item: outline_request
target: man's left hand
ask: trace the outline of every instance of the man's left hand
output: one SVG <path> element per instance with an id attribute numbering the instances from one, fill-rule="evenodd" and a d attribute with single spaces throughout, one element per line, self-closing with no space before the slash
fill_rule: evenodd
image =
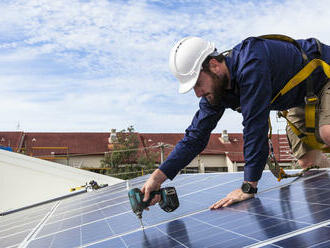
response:
<path id="1" fill-rule="evenodd" d="M 209 207 L 212 210 L 217 209 L 222 207 L 226 207 L 231 205 L 234 203 L 240 202 L 254 197 L 254 194 L 250 194 L 244 193 L 242 192 L 241 188 L 235 190 L 230 193 L 224 198 L 215 203 Z"/>

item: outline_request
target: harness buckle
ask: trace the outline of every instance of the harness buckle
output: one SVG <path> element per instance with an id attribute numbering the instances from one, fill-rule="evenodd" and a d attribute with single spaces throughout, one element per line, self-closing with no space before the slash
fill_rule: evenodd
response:
<path id="1" fill-rule="evenodd" d="M 309 105 L 312 104 L 317 104 L 319 100 L 317 96 L 315 94 L 310 96 L 305 96 L 305 103 Z"/>

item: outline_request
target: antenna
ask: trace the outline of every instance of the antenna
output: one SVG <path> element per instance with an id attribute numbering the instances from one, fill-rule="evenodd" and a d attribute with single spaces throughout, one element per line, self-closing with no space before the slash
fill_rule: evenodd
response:
<path id="1" fill-rule="evenodd" d="M 16 130 L 20 130 L 20 121 L 18 121 L 16 128 Z"/>

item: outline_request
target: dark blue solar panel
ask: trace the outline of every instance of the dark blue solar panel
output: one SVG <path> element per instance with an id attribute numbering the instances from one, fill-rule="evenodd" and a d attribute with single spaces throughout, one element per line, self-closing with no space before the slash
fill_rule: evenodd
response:
<path id="1" fill-rule="evenodd" d="M 320 171 L 310 171 L 307 176 L 299 179 L 293 178 L 282 180 L 279 184 L 269 172 L 265 172 L 259 184 L 259 192 L 257 197 L 241 203 L 220 210 L 210 211 L 208 207 L 234 189 L 241 186 L 243 173 L 226 173 L 179 175 L 174 181 L 166 181 L 163 186 L 176 186 L 180 201 L 180 207 L 172 213 L 166 213 L 156 206 L 143 213 L 143 222 L 146 227 L 142 232 L 138 218 L 132 213 L 127 196 L 126 182 L 116 186 L 62 200 L 56 209 L 29 243 L 28 247 L 73 247 L 77 246 L 88 247 L 241 247 L 256 244 L 260 244 L 278 236 L 308 228 L 313 225 L 329 220 L 330 214 L 330 184 L 329 173 Z M 130 181 L 131 187 L 141 187 L 148 176 Z M 266 244 L 266 247 L 278 247 L 277 244 Z M 319 243 L 323 245 L 328 243 L 327 238 Z"/>
<path id="2" fill-rule="evenodd" d="M 91 225 L 86 225 L 81 227 L 82 239 L 81 241 L 83 245 L 84 244 L 90 243 L 95 241 L 104 239 L 108 237 L 113 234 L 113 232 L 107 221 L 103 220 L 105 221 L 102 221 L 90 224 Z"/>
<path id="3" fill-rule="evenodd" d="M 311 231 L 283 240 L 279 241 L 274 244 L 277 245 L 285 247 L 319 247 L 330 247 L 330 239 L 329 241 L 330 233 L 330 228 L 326 227 L 320 227 L 322 228 L 315 229 Z"/>
<path id="4" fill-rule="evenodd" d="M 308 187 L 307 194 L 302 186 L 311 184 L 309 180 L 304 182 L 293 184 L 299 196 L 300 201 L 289 201 L 292 190 L 290 185 L 275 189 L 259 194 L 259 197 L 240 203 L 229 208 L 213 211 L 206 211 L 172 221 L 166 224 L 162 224 L 156 227 L 162 231 L 165 240 L 173 240 L 188 247 L 236 247 L 245 246 L 256 243 L 307 227 L 311 224 L 307 221 L 295 221 L 294 214 L 312 216 L 321 214 L 315 206 L 304 199 L 301 194 L 303 192 L 309 196 Z M 137 242 L 136 247 L 144 247 L 148 233 L 141 235 L 142 231 L 122 236 L 128 245 L 132 245 L 128 237 L 132 237 Z M 205 202 L 210 203 L 211 196 L 214 192 L 209 192 L 210 195 L 203 195 L 205 199 L 199 195 L 198 202 Z M 191 194 L 185 198 L 183 204 L 186 202 L 191 204 L 196 203 L 196 197 Z M 111 240 L 107 240 L 105 244 L 111 244 L 111 242 L 119 242 L 118 238 Z M 322 196 L 323 195 L 312 192 L 317 203 L 317 195 Z M 270 244 L 265 247 L 277 247 Z M 210 185 L 215 185 L 210 178 Z M 144 220 L 148 223 L 148 215 Z M 324 214 L 328 219 L 330 214 Z M 326 184 L 324 180 L 322 187 Z M 237 187 L 234 184 L 233 188 Z M 123 248 L 126 245 L 122 244 Z M 316 179 L 309 179 L 313 181 Z"/>
<path id="5" fill-rule="evenodd" d="M 94 244 L 95 245 L 91 245 L 88 247 L 99 248 L 104 248 L 104 247 L 108 248 L 112 248 L 127 247 L 122 240 L 123 239 L 117 238 L 116 239 L 110 240 L 100 243 Z"/>

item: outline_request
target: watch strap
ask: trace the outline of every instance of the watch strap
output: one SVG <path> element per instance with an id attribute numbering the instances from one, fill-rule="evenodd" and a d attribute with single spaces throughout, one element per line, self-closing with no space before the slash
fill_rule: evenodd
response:
<path id="1" fill-rule="evenodd" d="M 256 194 L 258 190 L 258 188 L 254 188 L 251 184 L 247 182 L 243 182 L 242 186 L 241 187 L 242 191 L 245 193 L 252 194 Z M 245 190 L 248 188 L 250 190 Z"/>

